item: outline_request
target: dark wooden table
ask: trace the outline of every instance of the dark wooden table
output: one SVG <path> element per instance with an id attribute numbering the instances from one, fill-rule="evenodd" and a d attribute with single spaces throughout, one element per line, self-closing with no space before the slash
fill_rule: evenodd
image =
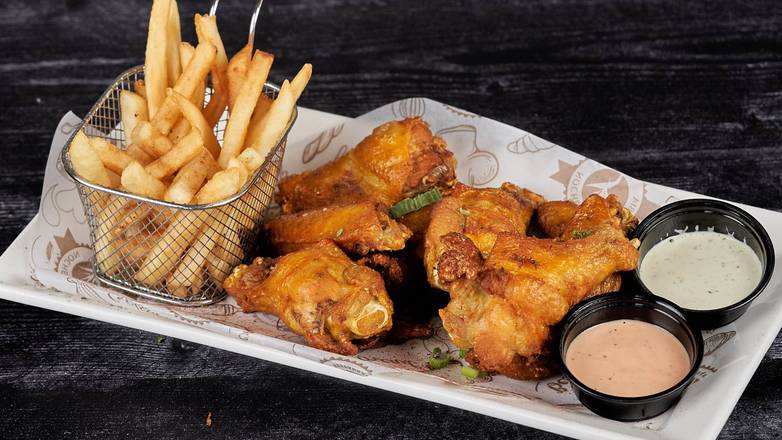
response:
<path id="1" fill-rule="evenodd" d="M 258 46 L 277 54 L 272 79 L 292 75 L 302 62 L 311 61 L 316 70 L 301 105 L 353 117 L 401 97 L 426 96 L 523 128 L 642 179 L 775 210 L 782 210 L 782 3 L 775 1 L 682 2 L 678 1 L 358 1 L 266 1 L 259 29 Z M 552 438 L 556 436 L 506 422 L 202 346 L 185 344 L 138 331 L 0 300 L 0 437 L 7 438 L 381 438 Z M 123 69 L 143 62 L 149 1 L 49 1 L 5 0 L 0 7 L 0 249 L 5 249 L 37 211 L 44 165 L 54 127 L 67 109 L 83 115 L 107 84 Z M 782 338 L 777 338 L 724 428 L 721 438 L 779 438 L 782 422 Z M 245 38 L 252 1 L 223 0 L 218 16 L 229 51 L 238 50 Z M 207 9 L 209 1 L 179 1 L 184 17 Z M 193 41 L 192 21 L 183 19 L 184 34 Z M 211 411 L 213 423 L 209 429 L 204 422 Z"/>

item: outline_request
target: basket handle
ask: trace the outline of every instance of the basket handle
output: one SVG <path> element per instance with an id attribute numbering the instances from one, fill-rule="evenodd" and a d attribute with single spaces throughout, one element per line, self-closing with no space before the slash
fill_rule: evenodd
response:
<path id="1" fill-rule="evenodd" d="M 255 30 L 257 22 L 263 2 L 263 0 L 257 0 L 254 11 L 252 16 L 249 30 L 248 35 L 248 44 L 254 48 Z M 215 16 L 219 5 L 220 0 L 213 0 L 210 8 L 209 15 Z"/>

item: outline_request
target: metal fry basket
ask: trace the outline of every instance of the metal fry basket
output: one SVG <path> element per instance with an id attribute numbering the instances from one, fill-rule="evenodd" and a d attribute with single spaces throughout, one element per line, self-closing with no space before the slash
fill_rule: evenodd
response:
<path id="1" fill-rule="evenodd" d="M 82 128 L 87 135 L 102 137 L 123 150 L 127 145 L 121 120 L 119 98 L 121 90 L 133 90 L 135 81 L 143 79 L 143 65 L 124 71 L 103 94 L 65 145 L 61 157 L 66 171 L 75 181 L 85 210 L 94 249 L 93 267 L 96 277 L 105 284 L 135 295 L 184 306 L 199 306 L 214 303 L 226 297 L 221 284 L 234 266 L 245 260 L 250 254 L 260 233 L 261 220 L 272 199 L 283 157 L 288 133 L 297 116 L 295 109 L 281 139 L 239 192 L 226 200 L 206 205 L 184 205 L 155 200 L 104 187 L 85 180 L 76 174 L 70 161 L 69 150 L 73 137 Z M 274 99 L 280 88 L 267 82 L 262 93 Z M 221 143 L 227 118 L 224 114 L 214 131 Z M 207 100 L 212 92 L 207 88 Z"/>

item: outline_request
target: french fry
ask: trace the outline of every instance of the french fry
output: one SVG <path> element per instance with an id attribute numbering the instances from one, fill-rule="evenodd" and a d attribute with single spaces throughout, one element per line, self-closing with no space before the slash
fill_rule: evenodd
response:
<path id="1" fill-rule="evenodd" d="M 257 138 L 262 127 L 261 123 L 273 101 L 271 98 L 262 93 L 259 98 L 254 110 L 249 126 L 247 135 L 245 139 L 245 149 L 252 143 L 252 139 Z"/>
<path id="2" fill-rule="evenodd" d="M 174 148 L 174 142 L 164 135 L 157 132 L 154 136 L 152 146 L 152 151 L 155 157 L 160 157 L 167 153 Z"/>
<path id="3" fill-rule="evenodd" d="M 154 118 L 157 114 L 165 99 L 168 84 L 167 73 L 168 66 L 166 61 L 167 43 L 167 29 L 171 6 L 171 0 L 154 0 L 152 6 L 150 14 L 148 34 L 145 56 L 145 80 L 148 109 L 150 118 Z"/>
<path id="4" fill-rule="evenodd" d="M 113 188 L 119 188 L 121 185 L 121 180 L 120 175 L 117 174 L 107 169 L 106 171 L 108 175 L 110 183 L 110 187 Z"/>
<path id="5" fill-rule="evenodd" d="M 228 169 L 235 168 L 240 172 L 241 180 L 242 182 L 240 186 L 244 185 L 250 177 L 249 172 L 243 163 L 236 158 L 231 158 L 227 166 Z"/>
<path id="6" fill-rule="evenodd" d="M 217 27 L 216 16 L 196 14 L 194 18 L 195 28 L 199 42 L 207 41 L 216 47 L 217 51 L 215 61 L 215 65 L 222 71 L 226 71 L 228 64 L 228 58 L 220 35 Z"/>
<path id="7" fill-rule="evenodd" d="M 203 143 L 201 135 L 197 129 L 193 129 L 190 133 L 181 140 L 169 151 L 151 163 L 145 166 L 146 172 L 157 179 L 163 179 L 173 174 L 186 164 L 197 157 L 201 152 L 203 148 Z"/>
<path id="8" fill-rule="evenodd" d="M 147 104 L 146 100 L 140 95 L 127 90 L 121 90 L 119 99 L 120 103 L 120 111 L 123 129 L 126 137 L 126 143 L 130 144 L 130 137 L 139 121 L 148 121 L 149 119 Z"/>
<path id="9" fill-rule="evenodd" d="M 139 79 L 139 80 L 134 81 L 134 85 L 133 88 L 134 92 L 146 100 L 146 85 L 144 80 Z"/>
<path id="10" fill-rule="evenodd" d="M 129 192 L 135 194 L 150 198 L 159 199 L 162 197 L 166 189 L 165 184 L 158 179 L 148 173 L 140 163 L 134 161 L 127 166 L 122 173 L 121 178 L 122 187 Z"/>
<path id="11" fill-rule="evenodd" d="M 196 88 L 204 81 L 213 63 L 216 53 L 216 48 L 208 42 L 203 42 L 198 44 L 190 62 L 177 81 L 173 89 L 184 96 L 192 96 Z M 159 108 L 159 110 L 152 118 L 152 123 L 163 135 L 168 135 L 180 116 L 179 109 L 173 100 L 167 97 Z"/>
<path id="12" fill-rule="evenodd" d="M 124 169 L 129 163 L 133 161 L 133 158 L 123 151 L 114 145 L 102 138 L 96 137 L 90 137 L 89 140 L 90 144 L 97 153 L 104 166 L 109 170 L 117 174 L 121 174 Z"/>
<path id="13" fill-rule="evenodd" d="M 221 284 L 230 273 L 233 267 L 243 260 L 244 256 L 244 252 L 238 243 L 240 243 L 240 238 L 237 232 L 231 228 L 227 228 L 220 235 L 215 246 L 207 259 L 207 270 L 211 277 L 217 284 Z"/>
<path id="14" fill-rule="evenodd" d="M 230 159 L 236 157 L 242 150 L 252 114 L 262 90 L 263 85 L 267 78 L 273 61 L 273 55 L 257 50 L 251 61 L 244 83 L 243 83 L 227 124 L 225 130 L 223 144 L 218 161 L 222 167 L 226 167 Z"/>
<path id="15" fill-rule="evenodd" d="M 298 101 L 302 93 L 306 87 L 311 77 L 312 73 L 312 65 L 309 63 L 304 64 L 300 70 L 291 82 L 291 86 L 292 92 L 294 96 L 294 101 Z"/>
<path id="16" fill-rule="evenodd" d="M 207 219 L 207 214 L 203 211 L 178 211 L 166 231 L 158 242 L 152 248 L 134 276 L 137 281 L 150 285 L 160 282 L 177 264 L 204 224 Z M 240 177 L 235 169 L 219 171 L 199 190 L 194 199 L 197 204 L 215 203 L 237 192 L 240 188 Z"/>
<path id="17" fill-rule="evenodd" d="M 175 143 L 188 134 L 192 128 L 188 120 L 184 118 L 180 118 L 173 127 L 171 131 L 168 136 L 171 141 Z"/>
<path id="18" fill-rule="evenodd" d="M 173 181 L 164 194 L 164 200 L 170 202 L 182 204 L 190 203 L 197 192 L 207 178 L 211 178 L 216 172 L 220 170 L 219 166 L 209 153 L 204 151 L 199 156 L 192 160 L 177 173 Z"/>
<path id="19" fill-rule="evenodd" d="M 217 51 L 214 64 L 211 70 L 213 93 L 204 113 L 206 119 L 212 127 L 217 123 L 224 113 L 228 100 L 228 80 L 226 74 L 228 67 L 228 61 L 224 46 L 217 27 L 216 17 L 212 16 L 205 16 L 195 15 L 195 26 L 199 42 L 208 42 L 216 47 Z"/>
<path id="20" fill-rule="evenodd" d="M 182 95 L 172 90 L 171 94 L 177 104 L 180 108 L 185 120 L 187 120 L 191 126 L 196 128 L 203 137 L 202 141 L 205 147 L 212 155 L 215 158 L 219 157 L 220 151 L 220 146 L 209 123 L 199 109 L 191 102 Z"/>
<path id="21" fill-rule="evenodd" d="M 182 297 L 197 293 L 200 289 L 204 281 L 205 262 L 216 242 L 216 235 L 215 230 L 211 229 L 212 221 L 207 220 L 191 246 L 185 253 L 180 263 L 167 279 L 166 285 L 169 291 L 175 295 Z"/>
<path id="22" fill-rule="evenodd" d="M 228 107 L 231 112 L 239 95 L 241 87 L 244 82 L 251 60 L 253 46 L 249 43 L 232 57 L 228 64 L 227 71 Z"/>
<path id="23" fill-rule="evenodd" d="M 101 209 L 96 209 L 95 212 L 98 218 L 95 234 L 95 258 L 104 274 L 110 275 L 121 269 L 121 256 L 116 244 L 116 232 L 115 227 L 122 219 L 120 215 L 123 208 L 124 200 L 118 197 L 110 197 L 108 203 Z"/>
<path id="24" fill-rule="evenodd" d="M 149 154 L 136 144 L 132 143 L 126 148 L 125 153 L 127 154 L 135 160 L 143 165 L 145 165 L 153 161 L 155 158 Z"/>
<path id="25" fill-rule="evenodd" d="M 180 57 L 182 69 L 186 67 L 193 55 L 195 48 L 190 44 L 186 42 L 182 42 L 180 45 Z M 206 81 L 198 86 L 193 94 L 189 99 L 193 103 L 201 110 L 203 107 L 205 95 Z M 176 131 L 176 126 L 172 131 Z M 179 125 L 178 121 L 177 125 Z"/>
<path id="26" fill-rule="evenodd" d="M 251 140 L 251 144 L 240 154 L 239 159 L 244 163 L 248 170 L 252 172 L 262 164 L 266 157 L 283 135 L 295 106 L 295 102 L 293 92 L 289 82 L 285 80 L 276 99 L 274 101 L 260 124 L 262 128 L 259 131 L 256 138 Z"/>
<path id="27" fill-rule="evenodd" d="M 225 111 L 228 99 L 228 92 L 226 86 L 227 80 L 221 80 L 219 76 L 212 75 L 212 80 L 213 92 L 209 101 L 203 113 L 210 126 L 215 126 L 223 115 Z"/>
<path id="28" fill-rule="evenodd" d="M 168 87 L 172 87 L 181 74 L 183 68 L 180 66 L 179 45 L 181 41 L 180 16 L 176 0 L 171 0 L 166 29 L 166 55 Z"/>
<path id="29" fill-rule="evenodd" d="M 146 152 L 149 156 L 157 157 L 158 155 L 155 151 L 154 144 L 156 137 L 161 136 L 149 121 L 138 121 L 134 129 L 131 133 L 131 138 L 132 144 L 135 144 L 139 148 Z"/>
<path id="30" fill-rule="evenodd" d="M 69 148 L 69 157 L 74 169 L 79 176 L 91 182 L 105 187 L 112 188 L 116 187 L 116 182 L 101 161 L 96 150 L 92 146 L 87 136 L 80 130 L 74 137 Z"/>
<path id="31" fill-rule="evenodd" d="M 194 199 L 196 204 L 202 204 L 211 203 L 225 199 L 235 194 L 243 186 L 243 175 L 242 171 L 236 168 L 230 168 L 217 172 L 209 179 L 199 191 Z"/>

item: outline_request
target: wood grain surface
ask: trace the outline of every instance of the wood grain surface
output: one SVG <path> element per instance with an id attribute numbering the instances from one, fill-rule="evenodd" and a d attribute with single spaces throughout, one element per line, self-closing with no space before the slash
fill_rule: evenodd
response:
<path id="1" fill-rule="evenodd" d="M 301 105 L 353 117 L 401 97 L 426 96 L 517 126 L 642 179 L 779 211 L 782 203 L 782 1 L 452 1 L 267 0 L 256 37 L 258 47 L 276 54 L 272 80 L 292 75 L 303 61 L 314 63 L 314 76 Z M 332 438 L 560 438 L 553 434 L 203 346 L 165 340 L 148 333 L 7 302 L 0 303 L 0 438 Z M 0 8 L 0 249 L 5 249 L 37 211 L 44 166 L 54 127 L 67 110 L 83 115 L 111 80 L 125 68 L 143 62 L 149 1 L 134 0 L 4 0 Z M 777 337 L 721 434 L 721 439 L 779 438 L 782 427 L 782 338 Z M 222 33 L 231 52 L 244 42 L 252 1 L 223 0 L 218 13 Z M 209 0 L 179 1 L 185 37 L 194 41 L 191 13 L 207 11 Z M 205 425 L 210 412 L 213 426 Z"/>

